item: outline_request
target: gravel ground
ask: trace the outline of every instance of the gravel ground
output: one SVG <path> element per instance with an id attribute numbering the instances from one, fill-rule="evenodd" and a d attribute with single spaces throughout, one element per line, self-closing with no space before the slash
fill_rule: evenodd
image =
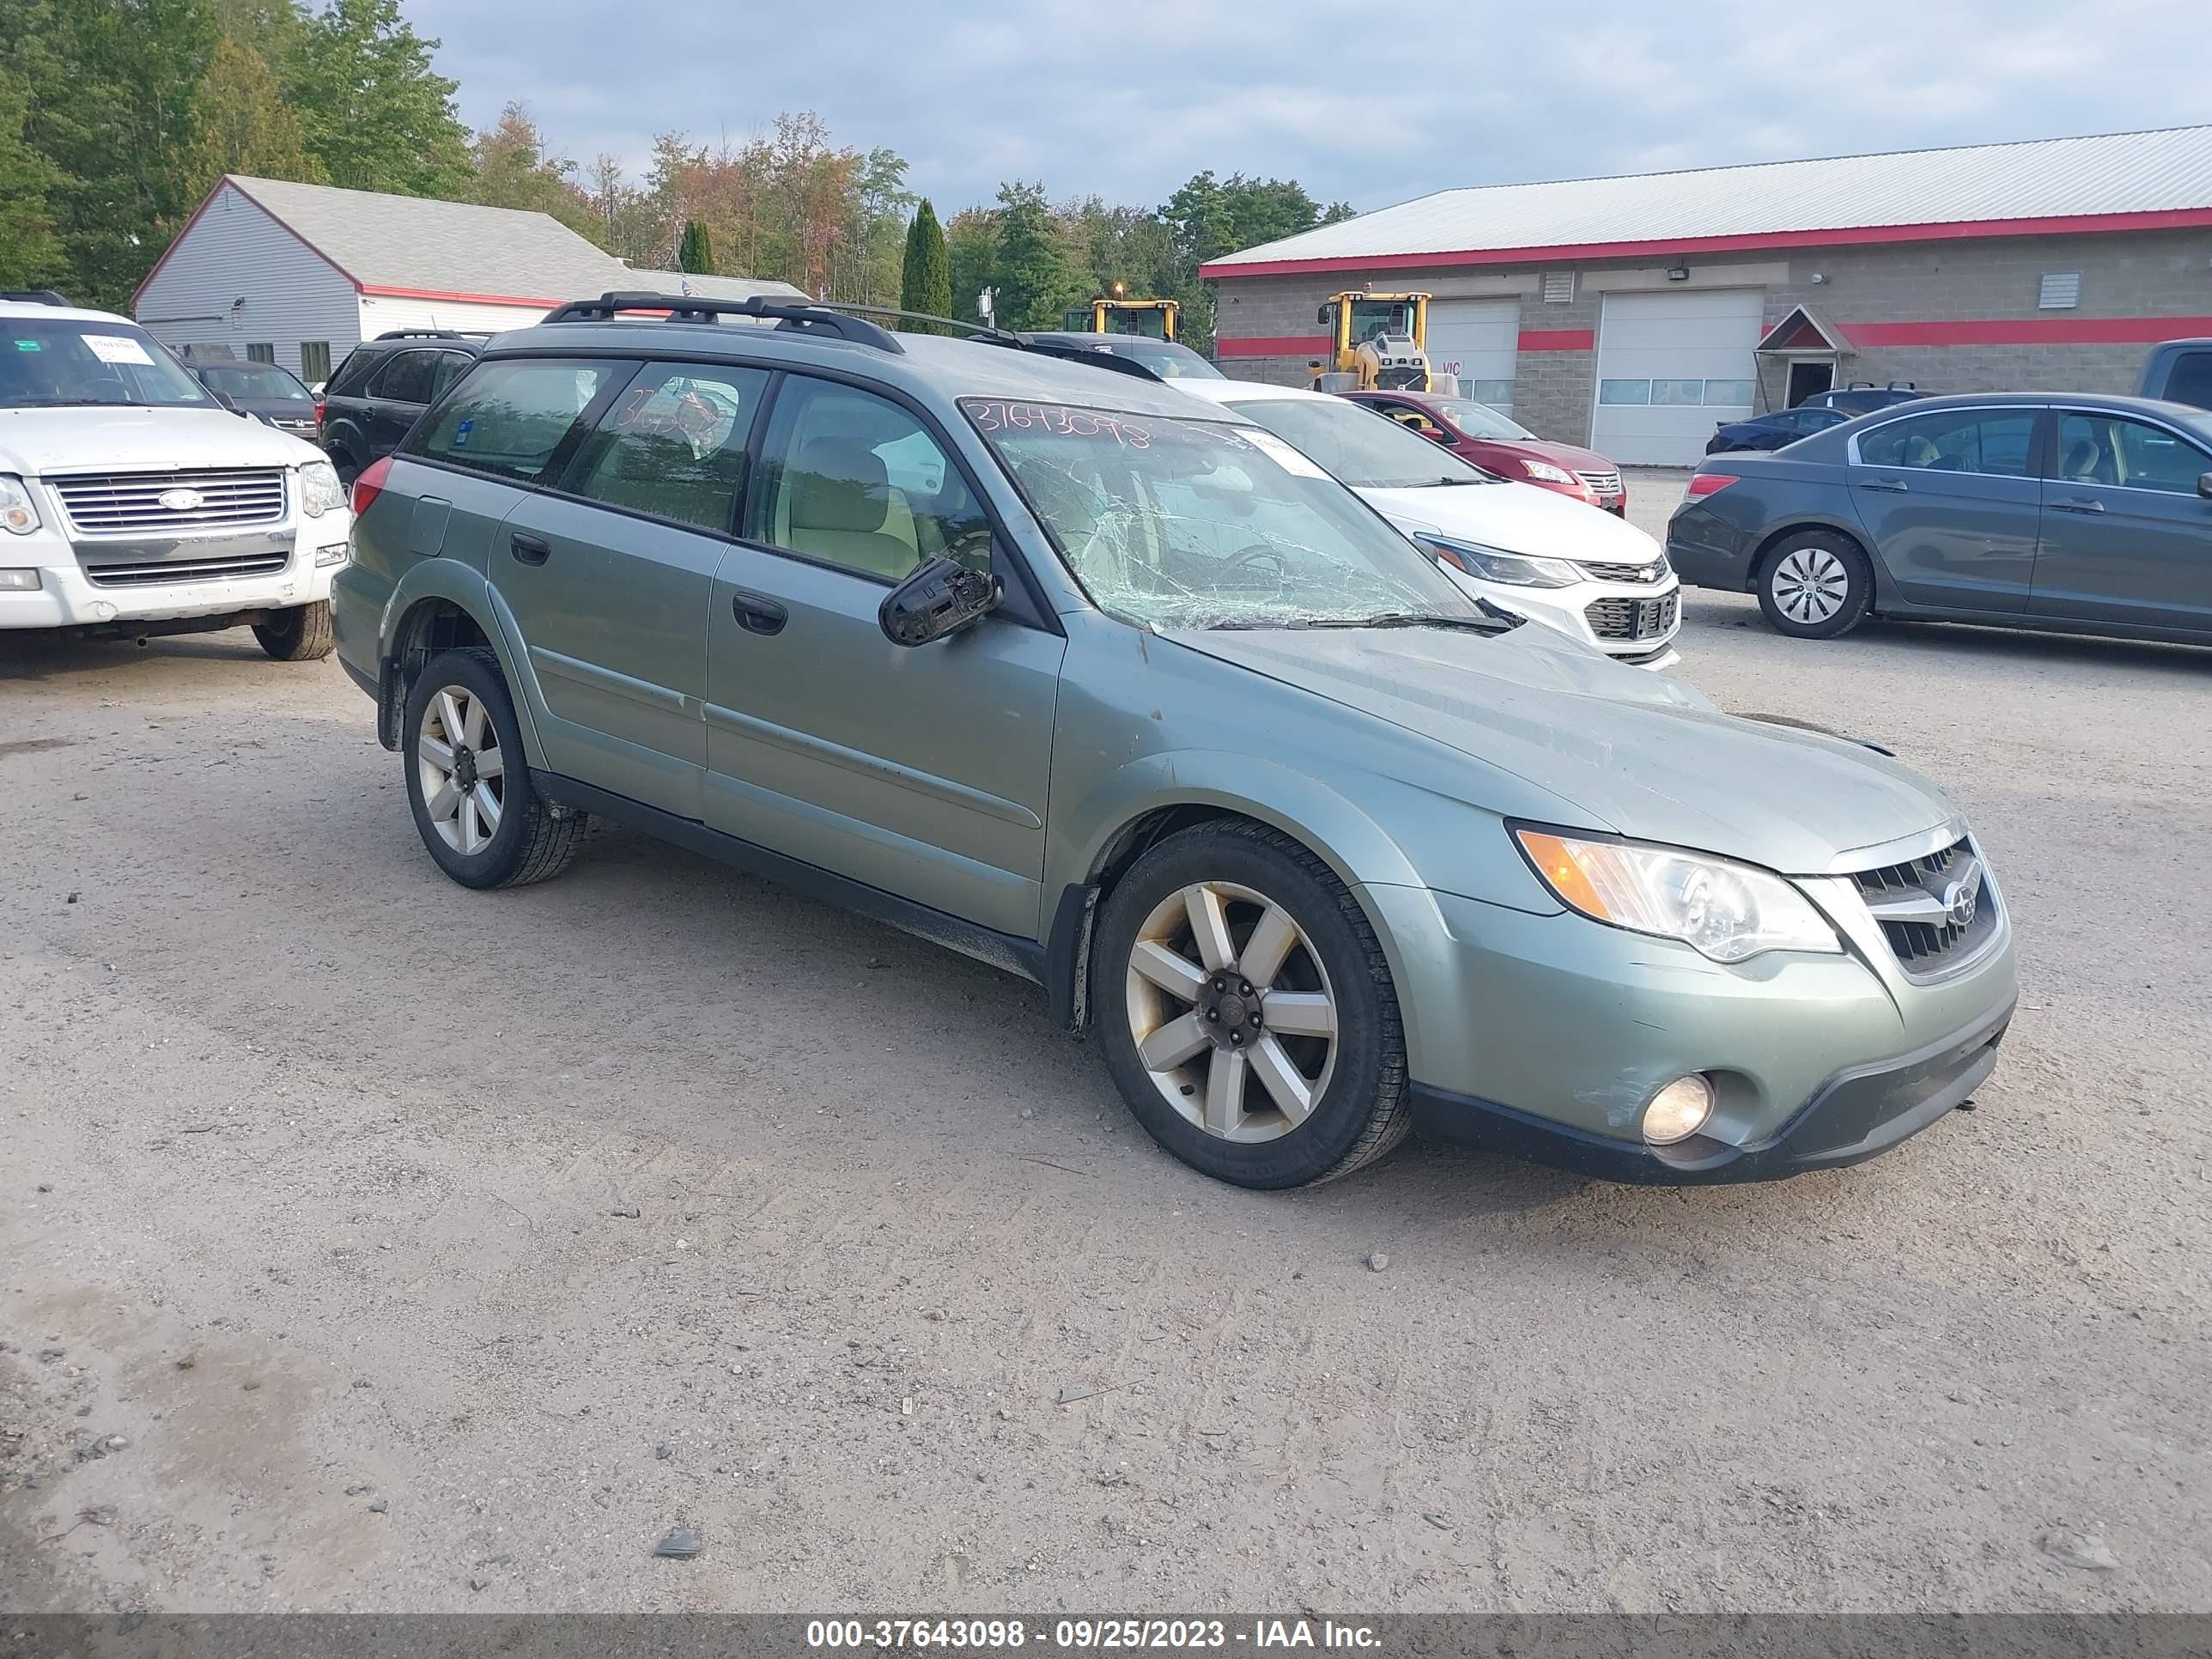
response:
<path id="1" fill-rule="evenodd" d="M 555 1608 L 2191 1609 L 2209 1608 L 2206 1214 L 2212 1194 L 2212 974 L 2197 931 L 2212 911 L 2212 653 L 1884 624 L 1813 647 L 1766 632 L 1747 599 L 1691 597 L 1681 672 L 1727 705 L 1878 734 L 1955 792 L 2005 879 L 2023 940 L 2024 1007 L 1979 1106 L 1861 1169 L 1740 1190 L 1631 1190 L 1425 1146 L 1318 1193 L 1261 1196 L 1209 1183 L 1154 1151 L 1126 1116 L 1094 1054 L 1053 1030 L 1039 990 L 634 836 L 610 833 L 560 882 L 495 896 L 447 884 L 415 842 L 396 762 L 372 742 L 368 704 L 334 667 L 270 664 L 243 633 L 132 645 L 0 641 L 0 765 L 9 871 L 0 911 L 0 1608 L 169 1610 Z M 1636 478 L 1638 516 L 1661 520 L 1680 476 Z M 701 1534 L 696 1559 L 650 1553 L 679 1522 Z"/>

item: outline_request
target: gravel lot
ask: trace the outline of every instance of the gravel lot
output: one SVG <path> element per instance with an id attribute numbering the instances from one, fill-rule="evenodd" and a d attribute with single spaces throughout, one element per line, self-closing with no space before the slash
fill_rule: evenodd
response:
<path id="1" fill-rule="evenodd" d="M 1425 1146 L 1322 1192 L 1270 1197 L 1213 1185 L 1151 1149 L 1090 1052 L 1053 1031 L 1038 989 L 636 836 L 609 833 L 563 880 L 499 896 L 452 887 L 421 851 L 366 702 L 334 666 L 270 664 L 244 633 L 133 645 L 0 641 L 0 770 L 8 872 L 0 911 L 0 1606 L 11 1609 L 1519 1609 L 2212 1608 L 2206 1215 L 2211 1212 L 2212 653 L 1881 624 L 1820 647 L 1773 636 L 1747 599 L 1691 596 L 1681 672 L 1727 705 L 1879 735 L 1952 788 L 1988 844 L 2020 921 L 2025 1002 L 1979 1106 L 1861 1169 L 1741 1190 L 1630 1190 Z M 1680 477 L 1634 479 L 1639 517 L 1662 520 Z M 702 1536 L 695 1560 L 650 1554 L 679 1521 Z"/>

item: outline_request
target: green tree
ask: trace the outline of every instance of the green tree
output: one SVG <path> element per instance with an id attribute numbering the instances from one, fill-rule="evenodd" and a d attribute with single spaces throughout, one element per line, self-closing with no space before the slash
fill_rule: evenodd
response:
<path id="1" fill-rule="evenodd" d="M 1001 185 L 996 278 L 998 319 L 1003 326 L 1018 329 L 1055 329 L 1062 324 L 1066 309 L 1088 285 L 1088 278 L 1072 270 L 1060 230 L 1045 199 L 1042 185 L 1018 181 Z"/>
<path id="2" fill-rule="evenodd" d="M 956 213 L 945 229 L 952 307 L 944 314 L 964 320 L 979 320 L 977 300 L 980 292 L 997 283 L 1000 236 L 999 216 L 994 209 L 972 206 Z"/>
<path id="3" fill-rule="evenodd" d="M 27 81 L 0 63 L 0 288 L 33 288 L 64 281 L 62 251 L 49 214 L 49 195 L 58 182 L 58 174 L 45 156 L 24 140 L 30 112 L 30 91 Z"/>
<path id="4" fill-rule="evenodd" d="M 203 92 L 196 190 L 204 194 L 224 173 L 313 182 L 319 180 L 319 169 L 307 153 L 300 124 L 286 101 L 275 72 L 258 52 L 234 38 L 226 37 L 214 49 Z"/>
<path id="5" fill-rule="evenodd" d="M 946 241 L 930 202 L 925 198 L 920 203 L 906 237 L 899 305 L 902 309 L 944 317 L 951 317 L 953 300 Z M 940 331 L 927 325 L 914 325 L 919 331 Z"/>
<path id="6" fill-rule="evenodd" d="M 507 105 L 495 127 L 477 133 L 469 151 L 474 174 L 469 198 L 483 204 L 546 213 L 603 246 L 606 241 L 606 226 L 592 199 L 574 180 L 575 163 L 554 155 L 523 104 L 518 101 Z"/>
<path id="7" fill-rule="evenodd" d="M 710 235 L 706 225 L 698 220 L 687 220 L 684 226 L 678 253 L 679 270 L 688 273 L 711 274 L 714 270 Z"/>
<path id="8" fill-rule="evenodd" d="M 457 83 L 436 73 L 431 57 L 440 42 L 418 36 L 402 15 L 396 0 L 332 0 L 307 26 L 296 79 L 288 89 L 304 126 L 307 149 L 331 183 L 349 188 L 424 196 L 463 197 L 471 177 L 468 131 L 458 118 L 453 100 Z"/>

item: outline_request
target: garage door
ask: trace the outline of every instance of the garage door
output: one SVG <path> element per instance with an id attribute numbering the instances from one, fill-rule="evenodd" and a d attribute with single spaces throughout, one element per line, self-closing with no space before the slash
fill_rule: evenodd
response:
<path id="1" fill-rule="evenodd" d="M 1501 300 L 1435 300 L 1429 307 L 1427 351 L 1433 370 L 1461 376 L 1461 393 L 1503 410 L 1510 407 L 1516 370 L 1520 304 L 1517 299 Z"/>
<path id="2" fill-rule="evenodd" d="M 1695 465 L 1718 422 L 1746 418 L 1752 412 L 1755 387 L 1754 348 L 1760 336 L 1764 302 L 1762 289 L 1606 295 L 1598 345 L 1597 396 L 1591 445 L 1620 465 Z"/>

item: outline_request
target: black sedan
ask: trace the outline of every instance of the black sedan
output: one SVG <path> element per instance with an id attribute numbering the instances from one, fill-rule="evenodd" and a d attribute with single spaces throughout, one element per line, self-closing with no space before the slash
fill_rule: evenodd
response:
<path id="1" fill-rule="evenodd" d="M 1771 451 L 1779 449 L 1804 437 L 1847 422 L 1852 416 L 1842 410 L 1816 406 L 1802 406 L 1753 416 L 1747 420 L 1719 423 L 1706 447 L 1705 454 L 1713 455 L 1740 450 Z"/>
<path id="2" fill-rule="evenodd" d="M 1754 593 L 1776 629 L 1798 638 L 1832 639 L 1872 615 L 2212 643 L 2212 411 L 2124 396 L 2008 393 L 1931 398 L 1861 416 L 1771 454 L 1732 455 L 1701 463 L 1668 527 L 1667 553 L 1685 584 Z"/>

